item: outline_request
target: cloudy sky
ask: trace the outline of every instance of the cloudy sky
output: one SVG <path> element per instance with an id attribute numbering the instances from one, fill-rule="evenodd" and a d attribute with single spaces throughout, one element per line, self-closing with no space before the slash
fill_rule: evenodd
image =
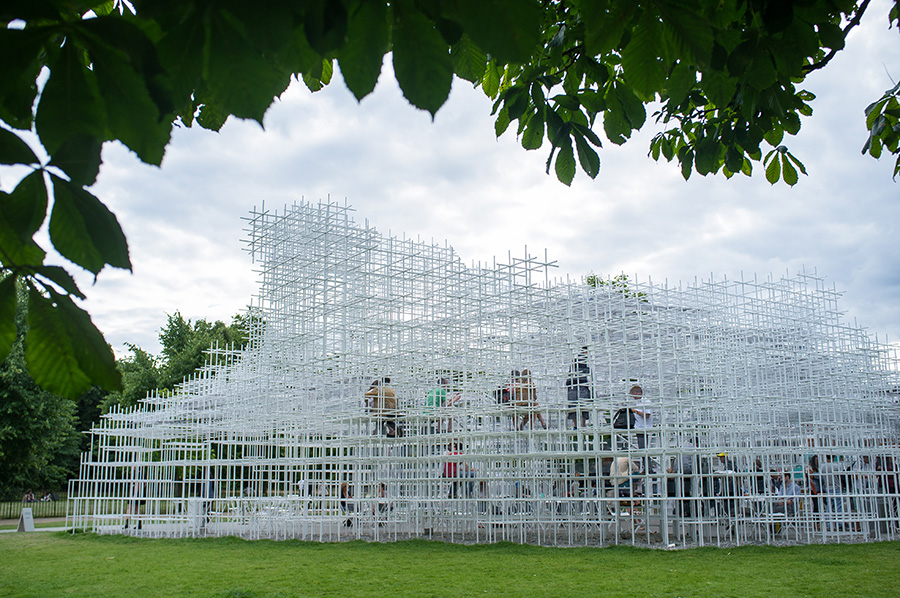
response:
<path id="1" fill-rule="evenodd" d="M 95 192 L 117 215 L 129 240 L 134 273 L 104 271 L 96 284 L 81 278 L 88 311 L 120 355 L 129 341 L 155 353 L 159 349 L 157 333 L 167 313 L 226 320 L 246 306 L 255 290 L 255 275 L 244 248 L 243 217 L 256 205 L 279 209 L 298 200 L 347 199 L 356 210 L 356 221 L 368 220 L 381 231 L 449 242 L 466 263 L 498 257 L 548 252 L 562 278 L 625 273 L 642 280 L 673 284 L 711 278 L 764 277 L 815 271 L 844 294 L 842 309 L 881 340 L 900 341 L 900 183 L 891 181 L 893 158 L 876 161 L 859 153 L 866 136 L 863 109 L 900 78 L 900 32 L 887 29 L 888 0 L 874 1 L 862 23 L 829 67 L 810 76 L 806 86 L 818 96 L 799 136 L 784 141 L 810 173 L 794 188 L 766 183 L 761 166 L 752 178 L 694 177 L 685 183 L 677 166 L 646 157 L 653 130 L 649 125 L 622 148 L 607 142 L 600 154 L 602 165 L 596 181 L 579 172 L 569 189 L 544 173 L 547 148 L 526 153 L 510 132 L 498 140 L 494 137 L 490 101 L 464 81 L 455 81 L 451 97 L 434 119 L 407 104 L 387 67 L 375 92 L 358 104 L 337 76 L 331 86 L 315 95 L 295 84 L 267 112 L 264 131 L 255 123 L 230 120 L 219 134 L 197 129 L 176 129 L 162 168 L 145 166 L 121 146 L 108 144 Z"/>

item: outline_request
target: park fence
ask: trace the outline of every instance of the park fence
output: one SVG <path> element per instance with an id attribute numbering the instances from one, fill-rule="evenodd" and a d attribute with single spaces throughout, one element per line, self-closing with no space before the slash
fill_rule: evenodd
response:
<path id="1" fill-rule="evenodd" d="M 65 494 L 61 494 L 58 500 L 46 501 L 37 500 L 36 502 L 8 501 L 0 502 L 0 519 L 18 519 L 23 508 L 32 508 L 32 513 L 34 518 L 57 518 L 66 517 L 67 513 L 67 504 Z"/>

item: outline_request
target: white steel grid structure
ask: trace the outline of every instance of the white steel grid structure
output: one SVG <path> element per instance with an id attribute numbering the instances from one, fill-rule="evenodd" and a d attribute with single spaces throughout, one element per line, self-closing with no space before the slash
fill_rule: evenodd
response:
<path id="1" fill-rule="evenodd" d="M 346 203 L 301 203 L 277 212 L 256 209 L 248 220 L 249 252 L 261 276 L 247 350 L 212 347 L 208 366 L 169 395 L 153 394 L 136 408 L 111 412 L 92 431 L 93 444 L 69 490 L 71 528 L 154 537 L 211 536 L 317 540 L 434 538 L 457 542 L 511 541 L 555 545 L 641 544 L 654 546 L 865 541 L 900 538 L 896 464 L 900 453 L 899 379 L 895 350 L 842 321 L 837 294 L 813 274 L 779 279 L 699 282 L 675 288 L 619 279 L 581 283 L 551 280 L 552 261 L 527 255 L 503 263 L 463 265 L 450 246 L 382 235 L 367 223 L 356 224 Z M 629 407 L 641 418 L 615 417 Z"/>

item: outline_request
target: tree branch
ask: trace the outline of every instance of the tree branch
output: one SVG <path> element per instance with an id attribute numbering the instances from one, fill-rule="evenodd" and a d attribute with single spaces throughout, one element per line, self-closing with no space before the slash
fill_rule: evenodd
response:
<path id="1" fill-rule="evenodd" d="M 851 29 L 859 25 L 863 14 L 864 14 L 871 0 L 864 0 L 859 7 L 853 18 L 849 21 L 847 25 L 843 30 L 845 39 Z M 807 65 L 803 68 L 803 72 L 808 73 L 820 69 L 827 65 L 837 53 L 836 49 L 832 48 L 824 58 L 818 62 Z"/>

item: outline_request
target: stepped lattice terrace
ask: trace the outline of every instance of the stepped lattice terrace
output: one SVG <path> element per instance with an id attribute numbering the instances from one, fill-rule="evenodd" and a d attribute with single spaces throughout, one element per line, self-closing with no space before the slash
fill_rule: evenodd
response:
<path id="1" fill-rule="evenodd" d="M 70 487 L 70 526 L 99 532 L 161 537 L 236 535 L 247 538 L 320 540 L 434 538 L 463 542 L 511 541 L 554 545 L 803 543 L 897 539 L 900 534 L 897 461 L 900 456 L 900 384 L 895 350 L 841 319 L 837 292 L 816 275 L 746 280 L 716 280 L 672 287 L 622 277 L 574 282 L 553 279 L 554 262 L 530 255 L 466 267 L 449 245 L 384 235 L 367 223 L 356 223 L 347 204 L 302 202 L 280 212 L 258 209 L 248 219 L 248 251 L 259 274 L 260 290 L 251 309 L 250 344 L 243 351 L 213 346 L 208 365 L 171 394 L 154 393 L 135 408 L 110 412 L 92 431 L 93 444 Z"/>

